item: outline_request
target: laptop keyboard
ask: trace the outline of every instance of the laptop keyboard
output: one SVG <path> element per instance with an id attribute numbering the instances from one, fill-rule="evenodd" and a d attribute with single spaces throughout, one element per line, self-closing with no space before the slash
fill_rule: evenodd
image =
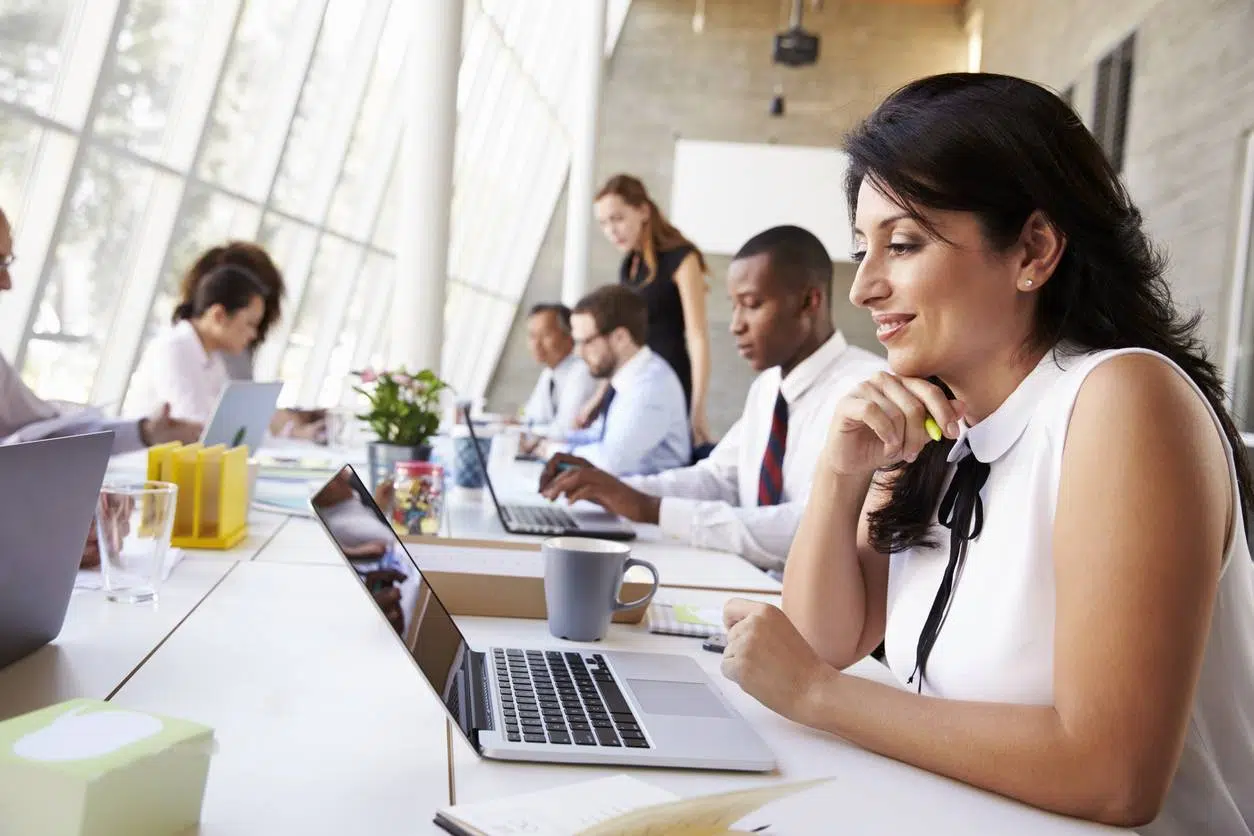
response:
<path id="1" fill-rule="evenodd" d="M 578 652 L 493 649 L 506 735 L 508 741 L 565 745 L 640 748 L 652 748 L 601 654 L 593 655 L 591 664 Z"/>
<path id="2" fill-rule="evenodd" d="M 556 534 L 577 529 L 578 525 L 575 519 L 568 513 L 563 510 L 546 506 L 502 506 L 501 511 L 509 526 L 518 531 L 542 534 Z"/>

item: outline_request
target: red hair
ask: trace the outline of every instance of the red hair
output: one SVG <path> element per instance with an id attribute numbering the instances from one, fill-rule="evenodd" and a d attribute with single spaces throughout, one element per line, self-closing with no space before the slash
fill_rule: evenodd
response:
<path id="1" fill-rule="evenodd" d="M 705 259 L 700 250 L 671 223 L 653 201 L 641 180 L 629 174 L 617 174 L 608 179 L 596 195 L 595 202 L 613 194 L 633 208 L 647 208 L 647 216 L 643 229 L 642 242 L 639 249 L 646 266 L 645 284 L 652 281 L 657 272 L 657 254 L 684 246 L 692 247 L 703 273 L 708 271 Z"/>

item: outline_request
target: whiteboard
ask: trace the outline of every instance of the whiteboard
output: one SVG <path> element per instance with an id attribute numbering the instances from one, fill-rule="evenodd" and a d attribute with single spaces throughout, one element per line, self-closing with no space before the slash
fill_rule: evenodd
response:
<path id="1" fill-rule="evenodd" d="M 821 240 L 834 261 L 850 261 L 851 227 L 844 195 L 844 178 L 848 163 L 847 154 L 833 148 L 690 140 L 676 140 L 671 201 L 671 220 L 684 234 L 706 253 L 733 255 L 750 237 L 775 225 L 792 224 L 808 229 Z"/>

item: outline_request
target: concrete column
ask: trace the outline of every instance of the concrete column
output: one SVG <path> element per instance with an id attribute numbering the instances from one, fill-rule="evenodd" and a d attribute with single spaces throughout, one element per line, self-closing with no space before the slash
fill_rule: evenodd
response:
<path id="1" fill-rule="evenodd" d="M 588 269 L 590 240 L 592 233 L 592 203 L 596 188 L 595 173 L 604 58 L 606 17 L 606 0 L 582 0 L 580 7 L 582 32 L 579 60 L 576 68 L 580 81 L 579 110 L 572 126 L 572 155 L 568 183 L 567 217 L 565 235 L 562 302 L 573 306 L 589 289 Z"/>
<path id="2" fill-rule="evenodd" d="M 413 39 L 408 62 L 406 128 L 401 151 L 401 212 L 398 221 L 397 274 L 392 311 L 391 358 L 393 366 L 403 364 L 411 370 L 427 368 L 439 373 L 442 352 L 445 293 L 447 279 L 458 79 L 464 0 L 443 0 L 424 4 L 412 15 Z"/>

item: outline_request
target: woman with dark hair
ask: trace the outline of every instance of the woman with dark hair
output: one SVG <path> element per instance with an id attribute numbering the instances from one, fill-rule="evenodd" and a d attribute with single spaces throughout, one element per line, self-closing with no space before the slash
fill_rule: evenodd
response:
<path id="1" fill-rule="evenodd" d="M 256 338 L 246 351 L 223 357 L 230 379 L 252 380 L 253 376 L 252 362 L 255 350 L 265 339 L 269 330 L 281 317 L 282 300 L 285 293 L 285 283 L 280 271 L 265 249 L 253 242 L 231 241 L 224 245 L 212 247 L 199 257 L 183 277 L 180 290 L 181 303 L 191 303 L 201 280 L 219 267 L 230 265 L 249 270 L 266 289 L 264 312 L 258 325 Z"/>
<path id="2" fill-rule="evenodd" d="M 1243 834 L 1254 828 L 1254 572 L 1245 532 L 1252 485 L 1241 439 L 1225 408 L 1220 377 L 1170 298 L 1162 261 L 1142 228 L 1141 217 L 1098 145 L 1068 106 L 1040 86 L 1013 77 L 951 73 L 914 82 L 892 95 L 846 141 L 850 162 L 847 190 L 859 267 L 850 298 L 873 315 L 892 370 L 864 383 L 839 404 L 784 576 L 783 610 L 738 599 L 728 603 L 725 673 L 771 709 L 879 753 L 1057 813 L 1164 834 Z M 840 673 L 883 643 L 899 689 Z"/>
<path id="3" fill-rule="evenodd" d="M 172 327 L 155 336 L 148 344 L 138 365 L 127 401 L 127 409 L 143 413 L 151 410 L 153 404 L 169 403 L 173 415 L 184 419 L 205 422 L 211 417 L 222 390 L 229 380 L 224 357 L 245 353 L 254 344 L 264 316 L 267 288 L 249 268 L 223 264 L 199 279 L 190 300 L 177 304 L 172 317 Z"/>
<path id="4" fill-rule="evenodd" d="M 663 215 L 639 179 L 623 173 L 610 178 L 597 193 L 594 207 L 599 225 L 609 241 L 624 254 L 618 281 L 643 296 L 649 311 L 647 345 L 669 363 L 679 377 L 689 409 L 694 448 L 713 442 L 706 411 L 710 369 L 710 354 L 706 299 L 706 263 L 701 252 Z M 592 403 L 599 405 L 602 391 Z"/>
<path id="5" fill-rule="evenodd" d="M 208 276 L 223 267 L 229 266 L 248 271 L 264 289 L 264 309 L 253 340 L 244 350 L 237 353 L 223 353 L 221 357 L 229 380 L 254 380 L 253 362 L 256 350 L 265 340 L 271 327 L 282 317 L 282 302 L 286 289 L 282 273 L 265 249 L 253 242 L 231 241 L 223 245 L 212 247 L 199 257 L 183 277 L 180 290 L 181 304 L 191 304 L 202 281 Z M 325 435 L 325 410 L 279 409 L 271 422 L 271 434 L 313 440 L 323 440 Z"/>

